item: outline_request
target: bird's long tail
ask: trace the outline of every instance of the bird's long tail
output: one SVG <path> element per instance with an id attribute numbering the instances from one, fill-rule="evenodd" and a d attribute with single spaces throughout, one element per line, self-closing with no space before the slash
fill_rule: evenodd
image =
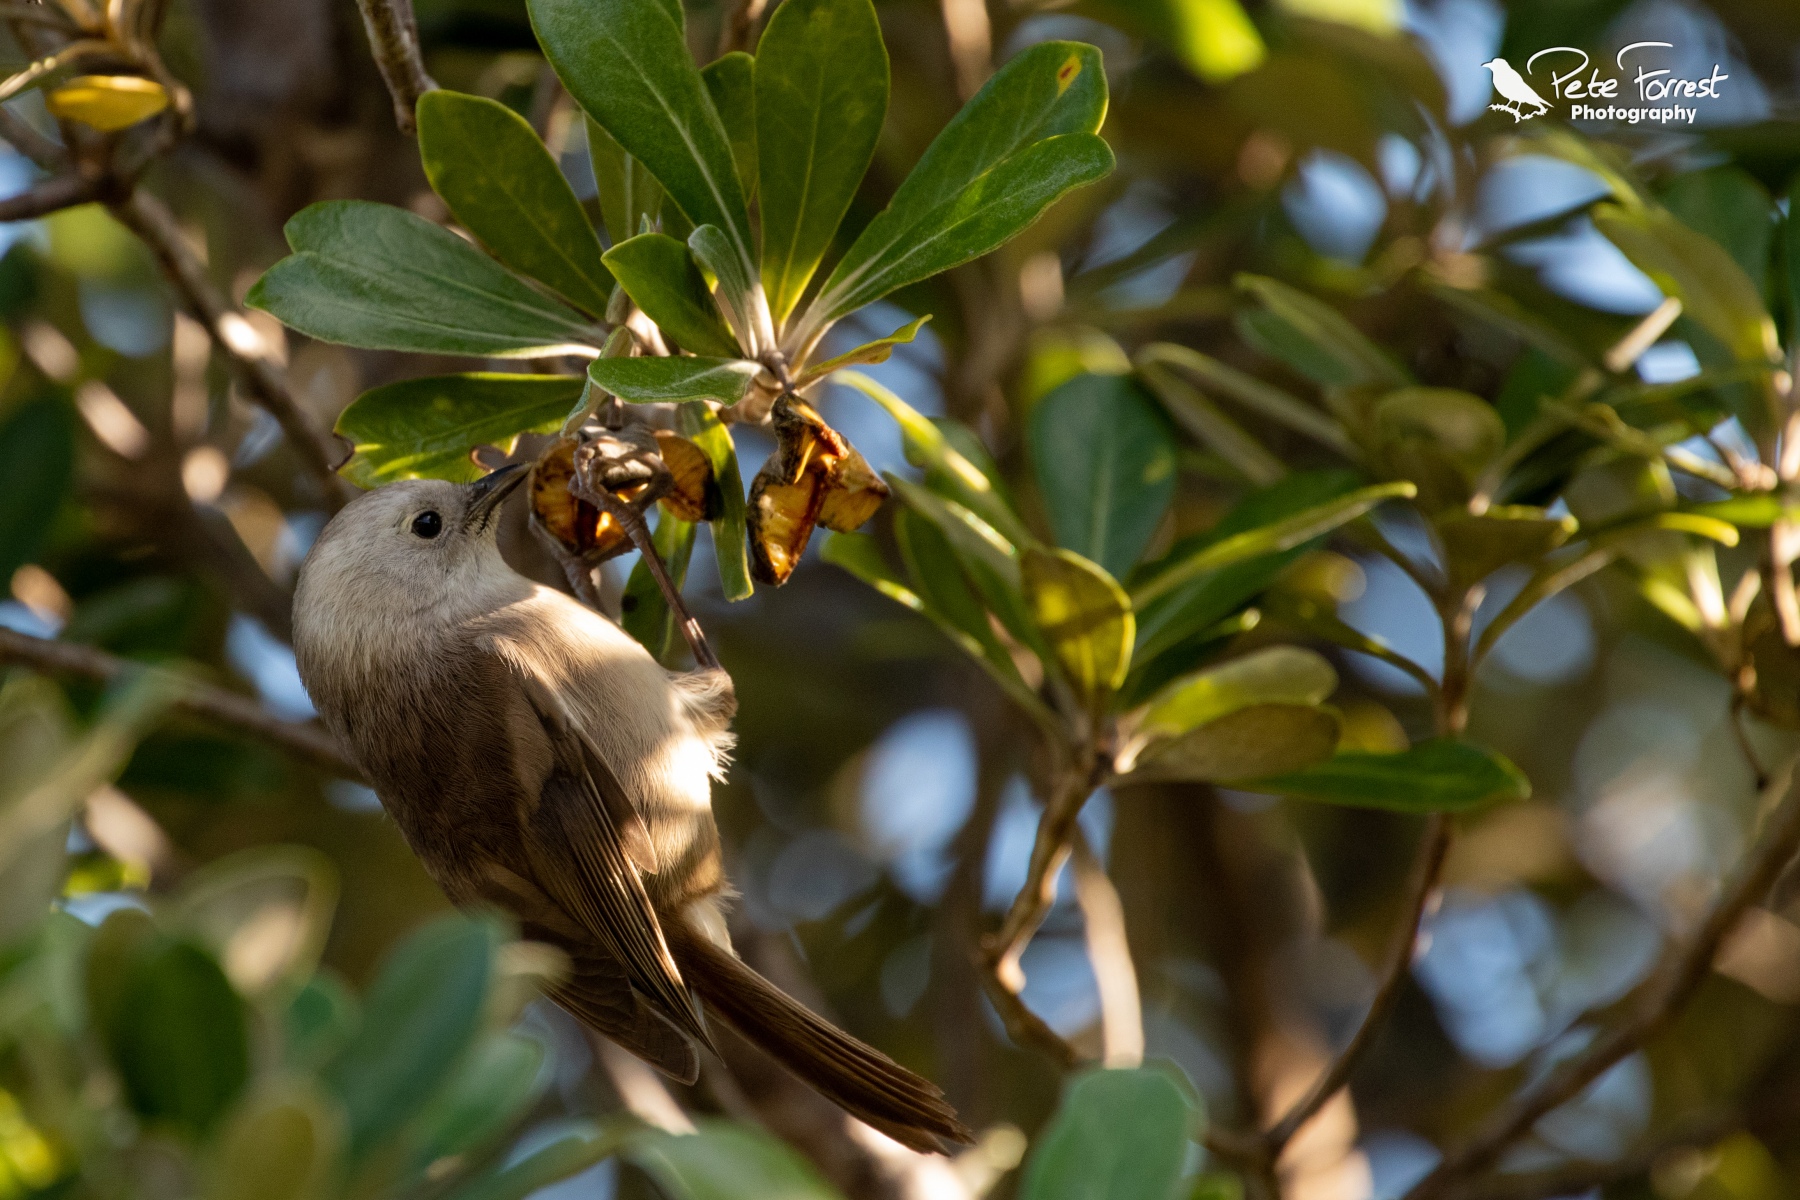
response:
<path id="1" fill-rule="evenodd" d="M 805 1008 L 730 953 L 699 934 L 671 922 L 664 928 L 686 983 L 700 995 L 709 1014 L 718 1017 L 782 1064 L 786 1069 L 851 1114 L 903 1144 L 925 1153 L 944 1152 L 945 1143 L 967 1144 L 974 1140 L 938 1087 Z"/>

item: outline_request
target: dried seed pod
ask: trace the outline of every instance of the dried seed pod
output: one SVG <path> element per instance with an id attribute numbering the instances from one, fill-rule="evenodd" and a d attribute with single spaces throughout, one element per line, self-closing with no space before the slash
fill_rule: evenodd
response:
<path id="1" fill-rule="evenodd" d="M 723 509 L 723 498 L 710 463 L 705 454 L 693 442 L 670 431 L 658 430 L 655 435 L 660 455 L 671 479 L 671 488 L 660 499 L 667 512 L 683 520 L 696 523 L 716 519 Z"/>
<path id="2" fill-rule="evenodd" d="M 797 564 L 817 522 L 839 532 L 853 531 L 869 519 L 890 492 L 860 454 L 806 402 L 790 395 L 777 400 L 771 415 L 779 446 L 753 482 L 748 513 L 754 573 L 760 581 L 777 585 L 786 581 Z"/>
<path id="3" fill-rule="evenodd" d="M 534 465 L 529 485 L 532 518 L 542 530 L 559 543 L 570 553 L 591 564 L 605 560 L 631 549 L 629 535 L 611 516 L 572 495 L 567 488 L 574 475 L 574 457 L 578 443 L 573 439 L 558 439 L 549 446 Z"/>

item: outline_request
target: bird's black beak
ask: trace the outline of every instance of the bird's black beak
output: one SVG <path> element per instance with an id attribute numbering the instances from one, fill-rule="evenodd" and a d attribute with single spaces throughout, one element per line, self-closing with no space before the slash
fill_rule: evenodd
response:
<path id="1" fill-rule="evenodd" d="M 465 531 L 484 530 L 505 498 L 528 478 L 528 464 L 514 463 L 503 466 L 471 484 L 467 485 L 469 497 L 463 524 Z"/>

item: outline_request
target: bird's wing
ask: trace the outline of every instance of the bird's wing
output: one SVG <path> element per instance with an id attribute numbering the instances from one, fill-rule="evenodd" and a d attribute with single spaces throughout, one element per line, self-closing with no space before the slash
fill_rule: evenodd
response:
<path id="1" fill-rule="evenodd" d="M 622 962 L 534 883 L 491 861 L 479 886 L 480 897 L 518 916 L 522 937 L 551 944 L 569 956 L 568 976 L 547 986 L 551 998 L 590 1027 L 676 1079 L 690 1084 L 698 1077 L 698 1056 L 693 1044 L 632 987 Z"/>
<path id="2" fill-rule="evenodd" d="M 537 883 L 623 965 L 628 982 L 679 1029 L 710 1046 L 697 1001 L 682 979 L 642 880 L 638 856 L 631 853 L 617 813 L 637 815 L 628 792 L 556 694 L 555 689 L 512 653 L 500 655 L 513 669 L 553 748 L 554 762 L 534 810 L 522 816 L 521 827 L 530 866 Z"/>

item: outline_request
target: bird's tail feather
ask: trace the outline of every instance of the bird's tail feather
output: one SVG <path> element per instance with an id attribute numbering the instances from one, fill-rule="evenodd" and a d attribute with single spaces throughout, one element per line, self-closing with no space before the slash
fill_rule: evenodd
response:
<path id="1" fill-rule="evenodd" d="M 701 997 L 709 1013 L 720 1018 L 783 1065 L 789 1071 L 848 1112 L 901 1143 L 921 1152 L 944 1152 L 945 1143 L 969 1144 L 974 1138 L 936 1086 L 808 1010 L 730 953 L 702 936 L 684 929 L 666 931 L 685 980 Z"/>

